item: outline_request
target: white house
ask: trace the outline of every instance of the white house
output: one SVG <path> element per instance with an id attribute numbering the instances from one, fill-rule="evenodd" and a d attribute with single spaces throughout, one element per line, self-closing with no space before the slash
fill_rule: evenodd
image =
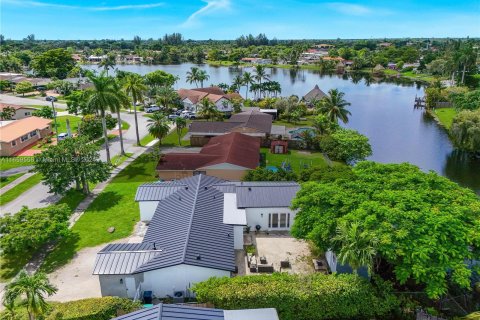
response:
<path id="1" fill-rule="evenodd" d="M 216 107 L 218 111 L 226 113 L 231 113 L 233 110 L 233 106 L 232 99 L 244 100 L 238 93 L 226 93 L 218 87 L 211 87 L 204 88 L 186 89 L 179 89 L 177 92 L 183 105 L 185 109 L 196 113 L 199 109 L 201 100 L 205 98 L 211 101 Z"/>
<path id="2" fill-rule="evenodd" d="M 194 283 L 204 281 L 211 277 L 229 276 L 236 271 L 235 258 L 235 249 L 243 249 L 243 229 L 247 226 L 261 230 L 289 230 L 296 213 L 288 207 L 299 188 L 296 182 L 230 182 L 201 174 L 179 180 L 145 184 L 139 187 L 135 198 L 139 203 L 141 220 L 150 223 L 142 243 L 131 243 L 109 244 L 98 253 L 93 273 L 99 276 L 102 295 L 110 295 L 134 298 L 140 291 L 150 290 L 158 297 L 173 296 L 177 293 L 186 294 Z"/>

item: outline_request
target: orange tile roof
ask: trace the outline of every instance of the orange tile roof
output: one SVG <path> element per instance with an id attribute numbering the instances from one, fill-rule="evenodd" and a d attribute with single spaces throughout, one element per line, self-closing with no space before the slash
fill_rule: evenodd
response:
<path id="1" fill-rule="evenodd" d="M 0 141 L 5 142 L 10 142 L 28 133 L 37 129 L 43 129 L 51 125 L 52 120 L 33 116 L 30 117 L 14 121 L 5 125 L 5 126 L 0 127 Z"/>
<path id="2" fill-rule="evenodd" d="M 35 109 L 35 108 L 27 106 L 16 105 L 12 104 L 8 104 L 0 103 L 0 111 L 7 107 L 10 107 L 16 110 L 21 109 Z"/>

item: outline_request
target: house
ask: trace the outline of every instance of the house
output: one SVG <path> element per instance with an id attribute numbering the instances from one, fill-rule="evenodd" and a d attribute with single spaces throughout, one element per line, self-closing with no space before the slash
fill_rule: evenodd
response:
<path id="1" fill-rule="evenodd" d="M 204 145 L 199 153 L 168 153 L 162 156 L 156 168 L 157 173 L 159 178 L 165 180 L 180 179 L 202 173 L 207 175 L 229 180 L 241 180 L 248 170 L 254 169 L 260 165 L 260 139 L 235 132 L 228 134 L 214 137 L 210 139 L 208 143 Z"/>
<path id="2" fill-rule="evenodd" d="M 310 105 L 311 104 L 322 99 L 323 97 L 327 96 L 319 87 L 318 85 L 314 85 L 316 86 L 306 94 L 303 96 L 302 100 L 306 102 L 306 103 Z"/>
<path id="3" fill-rule="evenodd" d="M 11 120 L 17 120 L 32 116 L 32 114 L 36 109 L 31 107 L 18 105 L 6 104 L 0 103 L 0 111 L 1 113 L 4 109 L 9 107 L 14 109 L 15 110 L 15 114 L 13 116 Z M 0 119 L 0 120 L 4 120 L 2 119 Z"/>
<path id="4" fill-rule="evenodd" d="M 278 315 L 275 308 L 254 309 L 232 310 L 225 310 L 192 306 L 187 305 L 165 304 L 161 303 L 152 307 L 142 309 L 113 319 L 116 320 L 196 320 L 264 320 L 279 320 Z"/>
<path id="5" fill-rule="evenodd" d="M 10 121 L 0 121 L 0 156 L 12 156 L 17 152 L 33 144 L 39 140 L 52 134 L 51 124 L 51 120 L 33 116 L 18 120 Z"/>
<path id="6" fill-rule="evenodd" d="M 397 64 L 393 62 L 389 62 L 387 65 L 387 68 L 393 70 L 397 70 Z"/>
<path id="7" fill-rule="evenodd" d="M 272 132 L 272 116 L 252 109 L 233 115 L 227 120 L 222 122 L 216 121 L 196 121 L 192 122 L 189 129 L 191 146 L 202 146 L 207 143 L 209 139 L 215 136 L 223 135 L 232 132 L 237 132 L 256 137 L 265 138 Z"/>
<path id="8" fill-rule="evenodd" d="M 232 100 L 234 99 L 243 100 L 242 96 L 237 93 L 232 93 L 226 94 L 223 90 L 218 87 L 211 86 L 213 87 L 190 89 L 179 89 L 177 92 L 180 97 L 180 99 L 184 106 L 185 110 L 196 112 L 198 111 L 200 105 L 200 101 L 205 98 L 209 100 L 214 103 L 218 111 L 226 113 L 231 113 L 233 110 L 233 105 Z"/>
<path id="9" fill-rule="evenodd" d="M 379 47 L 386 48 L 392 46 L 392 43 L 386 42 L 381 42 L 380 44 L 379 42 L 377 46 Z"/>
<path id="10" fill-rule="evenodd" d="M 191 285 L 214 276 L 220 277 L 229 276 L 236 271 L 235 258 L 235 249 L 243 249 L 243 228 L 248 225 L 257 227 L 261 230 L 290 230 L 296 212 L 290 209 L 291 201 L 300 187 L 296 182 L 232 182 L 201 174 L 179 180 L 149 183 L 139 186 L 134 200 L 139 201 L 140 219 L 148 223 L 148 228 L 141 243 L 116 243 L 107 245 L 97 254 L 93 274 L 98 275 L 103 296 L 109 295 L 134 298 L 141 291 L 152 291 L 155 297 L 178 296 L 189 296 Z"/>
<path id="11" fill-rule="evenodd" d="M 259 64 L 263 65 L 268 64 L 272 64 L 272 59 L 263 58 L 253 57 L 244 57 L 246 58 L 242 58 L 241 61 L 242 62 L 254 64 Z"/>

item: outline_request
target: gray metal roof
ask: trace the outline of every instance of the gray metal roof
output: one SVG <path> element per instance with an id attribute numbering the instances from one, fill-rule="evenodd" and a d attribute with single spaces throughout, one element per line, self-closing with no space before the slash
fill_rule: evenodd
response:
<path id="1" fill-rule="evenodd" d="M 179 179 L 174 181 L 161 182 L 147 183 L 142 185 L 138 187 L 135 198 L 135 201 L 159 201 L 164 199 L 181 189 L 187 186 L 183 183 L 179 182 Z"/>
<path id="2" fill-rule="evenodd" d="M 136 270 L 140 266 L 161 254 L 161 250 L 153 250 L 153 244 L 141 243 L 125 244 L 121 243 L 119 244 L 109 244 L 98 253 L 96 257 L 93 274 L 111 275 L 114 274 L 129 274 Z"/>
<path id="3" fill-rule="evenodd" d="M 223 224 L 223 193 L 211 186 L 216 183 L 220 183 L 224 181 L 217 178 L 203 175 L 198 175 L 178 181 L 185 184 L 188 188 L 183 187 L 173 194 L 160 202 L 151 220 L 143 241 L 145 243 L 156 243 L 157 248 L 161 249 L 163 253 L 138 268 L 135 273 L 148 271 L 180 264 L 186 264 L 231 271 L 235 271 L 235 259 L 233 245 L 233 226 Z"/>
<path id="4" fill-rule="evenodd" d="M 116 320 L 224 320 L 224 312 L 220 309 L 216 309 L 193 307 L 184 305 L 164 304 L 160 304 L 153 307 L 140 310 L 113 319 Z"/>
<path id="5" fill-rule="evenodd" d="M 296 194 L 300 189 L 300 185 L 295 182 L 227 182 L 220 184 L 216 184 L 214 187 L 220 191 L 227 193 L 235 192 L 237 195 L 237 208 L 243 208 L 287 207 L 290 207 L 292 201 Z"/>

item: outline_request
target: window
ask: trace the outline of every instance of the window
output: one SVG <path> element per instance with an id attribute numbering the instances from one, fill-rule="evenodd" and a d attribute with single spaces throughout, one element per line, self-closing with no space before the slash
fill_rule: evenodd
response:
<path id="1" fill-rule="evenodd" d="M 21 142 L 23 142 L 29 139 L 28 134 L 21 137 Z"/>
<path id="2" fill-rule="evenodd" d="M 16 141 L 12 141 L 11 144 L 12 147 L 16 146 L 17 142 L 16 144 Z"/>
<path id="3" fill-rule="evenodd" d="M 30 137 L 33 137 L 37 135 L 37 131 L 36 130 L 31 132 L 30 133 Z"/>
<path id="4" fill-rule="evenodd" d="M 25 116 L 30 116 L 32 114 L 29 112 L 25 112 Z"/>
<path id="5" fill-rule="evenodd" d="M 271 228 L 281 228 L 285 229 L 290 227 L 290 213 L 271 213 L 270 215 L 269 213 L 269 218 L 268 227 Z"/>

